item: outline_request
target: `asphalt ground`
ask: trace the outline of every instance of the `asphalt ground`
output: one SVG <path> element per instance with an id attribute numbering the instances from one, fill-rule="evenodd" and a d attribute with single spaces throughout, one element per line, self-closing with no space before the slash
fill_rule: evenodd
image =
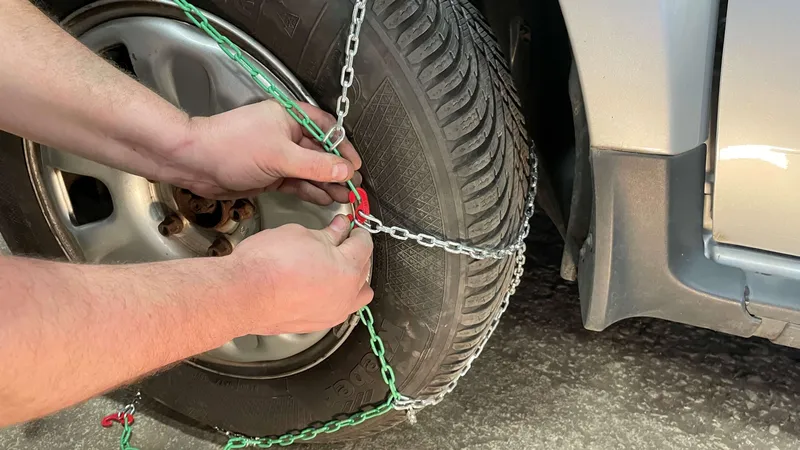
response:
<path id="1" fill-rule="evenodd" d="M 403 425 L 374 437 L 351 443 L 294 447 L 303 450 L 424 449 L 800 449 L 800 424 L 798 420 L 800 368 L 798 350 L 779 347 L 760 339 L 744 339 L 655 319 L 632 319 L 620 323 L 599 334 L 582 329 L 576 285 L 560 280 L 558 270 L 561 246 L 557 235 L 546 220 L 537 216 L 529 247 L 529 261 L 523 284 L 486 351 L 454 393 L 441 404 L 420 413 L 417 426 Z M 119 429 L 105 430 L 98 426 L 100 417 L 117 408 L 125 393 L 115 393 L 34 422 L 0 430 L 0 449 L 118 449 Z M 132 443 L 143 450 L 168 449 L 219 449 L 218 445 L 204 440 L 202 435 L 176 424 L 153 419 L 145 408 L 138 414 Z"/>

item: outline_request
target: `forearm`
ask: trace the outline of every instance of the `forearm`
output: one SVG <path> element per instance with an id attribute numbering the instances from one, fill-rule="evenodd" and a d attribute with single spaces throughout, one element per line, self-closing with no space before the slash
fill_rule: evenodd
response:
<path id="1" fill-rule="evenodd" d="M 236 283 L 219 283 L 221 273 L 225 273 L 227 261 L 220 258 L 218 269 L 211 273 L 208 260 L 200 259 L 137 265 L 103 266 L 78 265 L 18 258 L 0 258 L 0 394 L 0 426 L 32 419 L 94 396 L 172 363 L 218 346 L 235 336 L 236 330 L 242 328 L 226 299 L 231 299 L 231 292 L 224 292 L 220 285 L 231 286 Z"/>
<path id="2" fill-rule="evenodd" d="M 167 161 L 171 151 L 180 147 L 187 131 L 188 116 L 181 111 L 92 52 L 50 20 L 26 0 L 0 0 L 0 42 L 6 42 L 0 50 L 0 128 L 21 136 L 153 179 L 168 180 L 176 175 L 162 172 L 170 170 Z"/>

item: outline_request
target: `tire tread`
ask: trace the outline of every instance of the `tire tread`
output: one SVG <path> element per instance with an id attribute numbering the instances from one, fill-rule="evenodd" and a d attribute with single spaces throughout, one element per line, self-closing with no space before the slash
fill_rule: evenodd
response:
<path id="1" fill-rule="evenodd" d="M 381 2 L 383 10 L 393 10 L 391 15 L 378 14 L 387 30 L 403 29 L 395 41 L 426 92 L 426 100 L 435 112 L 444 132 L 454 169 L 459 181 L 466 220 L 466 238 L 476 245 L 495 246 L 509 243 L 515 236 L 522 213 L 527 177 L 527 138 L 519 101 L 506 62 L 486 22 L 468 0 L 397 0 Z M 466 297 L 459 313 L 459 323 L 449 351 L 432 381 L 421 394 L 433 394 L 444 388 L 460 371 L 486 332 L 492 315 L 498 308 L 514 266 L 505 260 L 468 263 Z M 404 13 L 413 10 L 416 14 Z"/>

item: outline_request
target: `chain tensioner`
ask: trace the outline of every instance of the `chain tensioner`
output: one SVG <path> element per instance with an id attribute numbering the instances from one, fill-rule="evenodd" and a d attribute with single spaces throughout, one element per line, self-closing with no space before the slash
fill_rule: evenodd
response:
<path id="1" fill-rule="evenodd" d="M 516 261 L 512 279 L 484 336 L 457 376 L 437 394 L 422 398 L 410 398 L 400 393 L 396 385 L 395 374 L 386 360 L 384 344 L 375 329 L 373 316 L 368 305 L 358 311 L 359 318 L 369 332 L 371 349 L 379 361 L 381 377 L 389 389 L 387 399 L 367 410 L 358 412 L 345 419 L 327 421 L 321 426 L 310 426 L 297 432 L 288 432 L 278 437 L 250 437 L 218 429 L 229 438 L 225 450 L 249 447 L 266 448 L 289 445 L 297 441 L 308 441 L 323 433 L 333 433 L 345 427 L 354 426 L 393 410 L 406 411 L 410 422 L 415 423 L 415 413 L 425 407 L 438 404 L 446 395 L 454 390 L 460 378 L 465 375 L 482 352 L 521 281 L 524 270 L 526 247 L 524 241 L 529 232 L 529 220 L 533 216 L 538 177 L 538 167 L 534 149 L 529 147 L 529 181 L 522 221 L 515 240 L 505 247 L 489 249 L 450 240 L 396 226 L 388 226 L 370 213 L 367 195 L 363 189 L 355 187 L 351 181 L 347 182 L 354 211 L 351 219 L 354 224 L 373 234 L 383 233 L 402 241 L 411 240 L 424 247 L 440 248 L 447 252 L 477 259 L 501 259 L 514 255 Z M 341 94 L 336 103 L 337 122 L 331 129 L 324 133 L 299 106 L 246 57 L 238 46 L 214 28 L 202 12 L 186 0 L 173 0 L 184 12 L 189 20 L 216 41 L 223 52 L 245 70 L 257 85 L 286 109 L 287 113 L 310 133 L 326 151 L 341 157 L 337 147 L 345 139 L 344 120 L 349 111 L 348 89 L 353 85 L 355 74 L 353 65 L 359 44 L 359 35 L 366 13 L 366 0 L 355 1 L 346 43 L 345 62 L 340 76 Z M 138 392 L 132 402 L 119 411 L 103 418 L 103 427 L 118 422 L 123 425 L 123 433 L 120 439 L 120 450 L 137 450 L 129 445 L 136 401 L 141 397 Z"/>

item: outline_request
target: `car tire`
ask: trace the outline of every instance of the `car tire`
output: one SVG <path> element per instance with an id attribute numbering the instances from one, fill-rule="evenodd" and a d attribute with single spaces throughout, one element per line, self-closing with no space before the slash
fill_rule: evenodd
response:
<path id="1" fill-rule="evenodd" d="M 345 125 L 364 161 L 363 173 L 375 215 L 388 223 L 489 247 L 511 243 L 519 229 L 527 187 L 528 151 L 523 119 L 507 67 L 489 28 L 467 0 L 370 0 L 355 64 L 356 80 L 351 91 L 352 106 Z M 376 293 L 371 307 L 401 392 L 411 397 L 425 397 L 441 391 L 457 375 L 482 339 L 512 277 L 514 259 L 479 261 L 379 235 L 375 237 L 373 284 Z M 182 363 L 153 375 L 142 383 L 144 394 L 192 421 L 252 436 L 274 435 L 353 412 L 386 399 L 387 391 L 369 346 L 367 330 L 359 326 L 339 349 L 324 362 L 304 372 L 282 379 L 241 379 L 221 375 Z M 195 4 L 248 32 L 290 68 L 323 107 L 331 111 L 338 95 L 345 36 L 353 4 L 351 0 L 233 1 L 196 0 Z M 14 253 L 64 259 L 64 254 L 42 213 L 28 175 L 21 139 L 4 133 L 0 138 L 0 231 Z M 402 414 L 393 413 L 326 437 L 327 440 L 351 439 L 387 428 L 402 420 Z M 61 20 L 92 3 L 86 0 L 45 0 L 51 14 Z"/>

